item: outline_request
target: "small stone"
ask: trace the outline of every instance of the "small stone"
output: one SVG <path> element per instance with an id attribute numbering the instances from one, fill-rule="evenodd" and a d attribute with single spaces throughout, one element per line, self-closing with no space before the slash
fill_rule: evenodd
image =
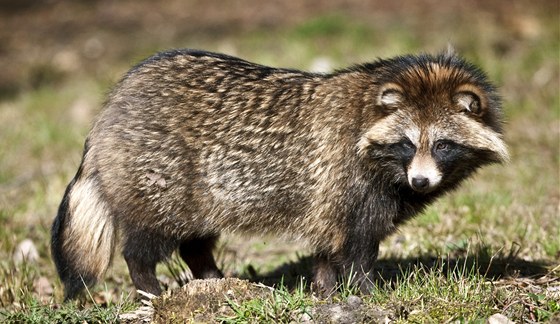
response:
<path id="1" fill-rule="evenodd" d="M 334 305 L 330 307 L 329 312 L 330 310 L 331 319 L 334 321 L 338 321 L 345 317 L 346 313 L 340 305 Z"/>
<path id="2" fill-rule="evenodd" d="M 353 295 L 349 295 L 351 296 L 348 296 L 347 301 L 348 305 L 353 308 L 358 308 L 363 302 L 361 298 L 357 296 Z"/>
<path id="3" fill-rule="evenodd" d="M 487 322 L 490 324 L 514 324 L 514 322 L 508 319 L 506 316 L 499 313 L 498 313 L 489 317 Z"/>
<path id="4" fill-rule="evenodd" d="M 38 278 L 33 282 L 34 291 L 41 297 L 47 297 L 52 296 L 53 292 L 53 288 L 49 281 L 46 277 L 42 276 Z"/>
<path id="5" fill-rule="evenodd" d="M 301 323 L 312 323 L 312 317 L 307 313 L 305 313 L 301 315 L 298 322 Z"/>
<path id="6" fill-rule="evenodd" d="M 15 264 L 20 264 L 24 261 L 26 262 L 33 263 L 37 261 L 39 257 L 38 252 L 33 241 L 29 239 L 26 239 L 21 242 L 17 246 L 13 255 L 13 260 Z"/>
<path id="7" fill-rule="evenodd" d="M 356 321 L 354 314 L 350 311 L 339 305 L 333 305 L 330 309 L 330 321 L 333 323 L 355 323 Z"/>

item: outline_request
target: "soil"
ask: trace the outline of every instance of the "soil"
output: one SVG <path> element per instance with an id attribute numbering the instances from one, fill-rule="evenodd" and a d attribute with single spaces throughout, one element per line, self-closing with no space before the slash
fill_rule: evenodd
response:
<path id="1" fill-rule="evenodd" d="M 167 295 L 153 300 L 154 315 L 152 319 L 154 323 L 169 323 L 173 321 L 186 322 L 191 320 L 195 322 L 204 322 L 210 320 L 216 321 L 220 318 L 226 318 L 234 315 L 233 310 L 228 305 L 228 301 L 234 303 L 238 304 L 251 299 L 271 298 L 272 294 L 272 288 L 262 285 L 255 284 L 245 280 L 241 280 L 232 278 L 223 279 L 193 280 L 180 289 L 178 289 Z"/>
<path id="2" fill-rule="evenodd" d="M 218 323 L 235 315 L 230 304 L 239 305 L 248 300 L 263 299 L 272 299 L 274 288 L 259 284 L 252 283 L 246 280 L 229 278 L 223 279 L 193 280 L 186 285 L 162 296 L 153 298 L 148 302 L 148 306 L 133 312 L 121 315 L 120 320 L 124 323 Z M 365 305 L 359 296 L 349 296 L 345 302 L 338 302 L 326 301 L 317 303 L 306 312 L 293 315 L 298 323 L 376 323 L 388 321 L 392 315 L 389 311 L 370 305 Z"/>

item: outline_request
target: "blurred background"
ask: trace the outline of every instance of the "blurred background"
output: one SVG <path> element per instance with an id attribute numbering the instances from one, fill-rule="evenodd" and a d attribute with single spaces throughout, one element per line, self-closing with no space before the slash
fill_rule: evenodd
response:
<path id="1" fill-rule="evenodd" d="M 444 49 L 449 42 L 470 58 L 489 65 L 501 60 L 510 60 L 530 48 L 545 46 L 553 49 L 558 40 L 558 1 L 543 0 L 499 1 L 472 0 L 439 2 L 435 0 L 381 1 L 350 0 L 266 1 L 236 0 L 228 1 L 206 0 L 168 1 L 146 0 L 78 0 L 74 1 L 52 0 L 1 0 L 0 5 L 0 63 L 2 70 L 0 77 L 0 94 L 5 97 L 47 85 L 57 85 L 79 77 L 95 78 L 112 82 L 132 64 L 158 50 L 181 47 L 209 49 L 243 57 L 276 66 L 285 65 L 301 68 L 312 68 L 314 62 L 321 66 L 330 62 L 335 67 L 392 55 L 422 51 L 434 52 Z M 546 75 L 538 75 L 539 80 L 546 79 Z M 553 66 L 544 67 L 552 73 Z M 499 79 L 506 71 L 499 71 Z"/>
<path id="2" fill-rule="evenodd" d="M 519 260 L 557 262 L 560 258 L 560 198 L 559 79 L 560 45 L 559 0 L 472 0 L 450 1 L 422 0 L 395 1 L 333 0 L 284 1 L 234 0 L 230 1 L 208 0 L 0 0 L 0 257 L 2 261 L 0 301 L 4 307 L 22 298 L 22 291 L 41 296 L 36 280 L 43 277 L 50 290 L 44 295 L 60 297 L 61 291 L 49 254 L 49 229 L 65 187 L 77 170 L 85 137 L 109 89 L 134 64 L 158 51 L 173 48 L 195 48 L 221 52 L 266 65 L 318 71 L 327 71 L 383 57 L 422 52 L 437 53 L 452 44 L 460 54 L 481 67 L 500 88 L 507 122 L 505 137 L 510 146 L 512 158 L 510 165 L 487 168 L 456 193 L 444 199 L 384 243 L 381 258 L 468 253 L 468 244 L 484 244 L 492 249 L 514 251 Z M 277 248 L 285 245 L 265 244 L 235 258 L 241 263 L 261 263 L 257 270 L 270 268 L 265 264 L 289 260 L 300 248 Z M 13 255 L 25 253 L 20 243 L 28 240 L 35 251 L 28 273 L 19 272 Z M 120 260 L 109 278 L 119 286 L 129 282 Z"/>

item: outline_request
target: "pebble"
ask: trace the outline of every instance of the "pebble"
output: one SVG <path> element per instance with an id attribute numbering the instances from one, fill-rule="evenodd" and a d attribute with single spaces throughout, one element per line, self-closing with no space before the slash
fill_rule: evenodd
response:
<path id="1" fill-rule="evenodd" d="M 357 296 L 353 295 L 349 295 L 351 296 L 348 296 L 347 301 L 348 305 L 353 308 L 358 308 L 363 302 L 361 298 Z"/>
<path id="2" fill-rule="evenodd" d="M 32 240 L 28 239 L 25 239 L 17 245 L 13 255 L 13 260 L 15 264 L 20 264 L 25 261 L 25 262 L 32 263 L 36 262 L 39 258 L 39 254 Z"/>
<path id="3" fill-rule="evenodd" d="M 513 322 L 506 317 L 506 316 L 499 313 L 493 315 L 488 318 L 488 324 L 514 324 L 514 322 Z"/>

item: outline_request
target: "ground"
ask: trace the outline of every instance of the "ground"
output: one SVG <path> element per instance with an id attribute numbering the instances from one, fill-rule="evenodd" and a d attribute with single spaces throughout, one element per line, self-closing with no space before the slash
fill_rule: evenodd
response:
<path id="1" fill-rule="evenodd" d="M 0 7 L 0 182 L 0 320 L 8 322 L 114 322 L 123 314 L 151 314 L 124 319 L 138 321 L 149 318 L 162 322 L 170 321 L 166 314 L 183 317 L 193 312 L 206 318 L 228 322 L 258 321 L 341 322 L 377 321 L 416 322 L 477 321 L 503 316 L 517 322 L 560 321 L 560 54 L 560 11 L 558 1 L 431 1 L 402 1 L 318 0 L 304 1 L 132 0 L 118 1 L 4 0 Z M 511 163 L 486 168 L 457 191 L 445 197 L 382 243 L 375 290 L 362 296 L 345 284 L 340 294 L 324 299 L 312 294 L 309 289 L 310 263 L 307 248 L 276 238 L 223 236 L 217 251 L 219 264 L 227 276 L 250 280 L 191 283 L 183 289 L 185 265 L 175 259 L 158 269 L 160 280 L 172 290 L 141 309 L 122 258 L 118 256 L 103 282 L 92 288 L 84 298 L 74 303 L 62 303 L 62 289 L 49 254 L 49 229 L 64 190 L 78 167 L 85 136 L 109 89 L 127 69 L 140 60 L 160 50 L 181 47 L 199 48 L 222 52 L 266 65 L 316 70 L 329 70 L 398 54 L 442 51 L 450 42 L 460 54 L 481 67 L 499 87 L 506 115 L 505 138 L 510 148 Z M 198 299 L 192 297 L 201 286 L 208 287 L 207 301 L 191 307 Z M 229 299 L 227 283 L 247 292 Z M 223 307 L 196 312 L 201 306 L 217 304 Z"/>

